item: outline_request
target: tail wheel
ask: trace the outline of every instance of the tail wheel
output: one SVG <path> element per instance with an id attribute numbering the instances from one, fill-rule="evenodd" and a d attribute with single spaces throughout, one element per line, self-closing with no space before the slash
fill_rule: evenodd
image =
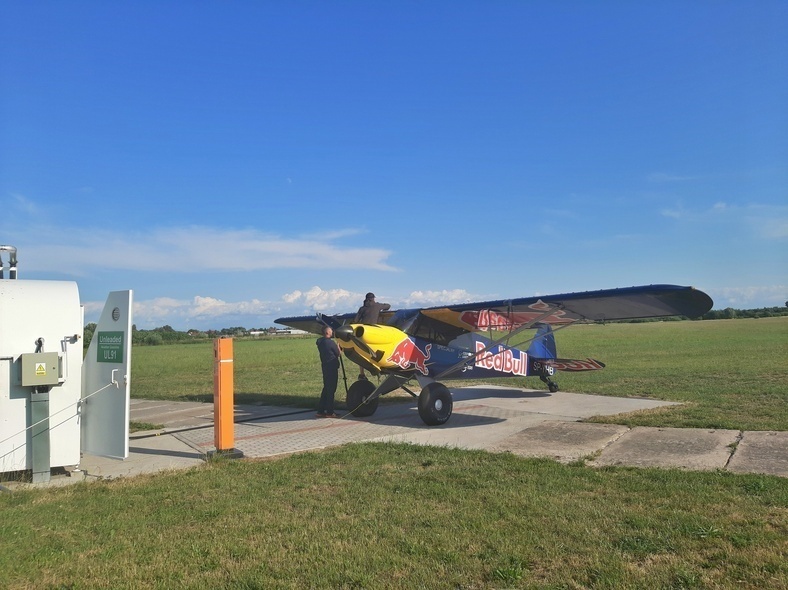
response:
<path id="1" fill-rule="evenodd" d="M 374 397 L 374 399 L 367 401 L 370 396 L 375 390 L 375 386 L 371 381 L 365 380 L 359 380 L 352 384 L 348 390 L 346 400 L 347 406 L 352 415 L 358 417 L 367 417 L 374 414 L 378 406 L 379 400 L 379 396 Z"/>
<path id="2" fill-rule="evenodd" d="M 419 414 L 424 423 L 430 426 L 440 425 L 448 421 L 452 413 L 453 405 L 452 395 L 446 386 L 437 382 L 429 384 L 424 388 L 419 396 L 418 403 L 418 408 Z"/>

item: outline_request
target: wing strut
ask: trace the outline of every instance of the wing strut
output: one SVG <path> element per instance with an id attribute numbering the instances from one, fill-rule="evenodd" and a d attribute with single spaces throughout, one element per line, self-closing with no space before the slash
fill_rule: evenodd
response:
<path id="1" fill-rule="evenodd" d="M 490 343 L 489 345 L 445 370 L 434 378 L 439 380 L 455 372 L 461 368 L 471 363 L 494 347 L 510 339 L 525 330 L 530 329 L 537 323 L 553 314 L 556 310 L 560 310 L 563 306 L 560 305 L 556 306 L 552 306 L 541 315 L 527 323 L 509 332 L 504 336 Z M 553 329 L 553 333 L 557 331 L 574 324 L 578 320 L 574 320 L 568 323 L 563 324 Z M 537 335 L 522 343 L 520 346 L 527 344 L 541 336 Z M 490 333 L 492 336 L 492 331 L 490 328 Z"/>

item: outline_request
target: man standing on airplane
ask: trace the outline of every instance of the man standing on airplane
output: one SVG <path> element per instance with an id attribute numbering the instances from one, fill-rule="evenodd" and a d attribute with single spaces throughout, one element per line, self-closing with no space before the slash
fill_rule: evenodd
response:
<path id="1" fill-rule="evenodd" d="M 379 314 L 383 311 L 390 309 L 391 305 L 387 303 L 376 303 L 374 293 L 368 292 L 362 305 L 359 309 L 354 319 L 353 323 L 372 324 L 379 324 Z M 367 379 L 363 367 L 360 367 L 359 379 Z"/>

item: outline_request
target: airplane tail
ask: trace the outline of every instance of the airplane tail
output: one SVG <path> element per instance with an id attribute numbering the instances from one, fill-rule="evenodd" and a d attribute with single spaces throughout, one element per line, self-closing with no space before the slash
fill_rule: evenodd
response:
<path id="1" fill-rule="evenodd" d="M 557 354 L 554 334 L 550 325 L 541 323 L 536 325 L 537 330 L 537 334 L 528 349 L 527 353 L 534 363 L 539 367 L 549 367 L 554 371 L 566 371 L 573 372 L 597 370 L 604 368 L 605 364 L 597 360 L 588 358 L 583 360 L 558 358 Z"/>
<path id="2" fill-rule="evenodd" d="M 547 360 L 548 359 L 556 359 L 557 357 L 555 338 L 551 326 L 548 324 L 540 323 L 535 325 L 537 332 L 527 351 L 528 357 Z"/>

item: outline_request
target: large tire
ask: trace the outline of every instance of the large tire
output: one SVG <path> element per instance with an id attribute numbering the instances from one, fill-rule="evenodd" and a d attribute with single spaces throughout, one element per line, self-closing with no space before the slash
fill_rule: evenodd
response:
<path id="1" fill-rule="evenodd" d="M 379 396 L 375 396 L 375 398 L 369 401 L 365 401 L 374 391 L 376 387 L 371 381 L 365 380 L 358 380 L 349 387 L 346 400 L 348 410 L 356 417 L 367 417 L 374 414 L 378 406 L 379 400 Z"/>
<path id="2" fill-rule="evenodd" d="M 434 382 L 427 385 L 422 391 L 418 400 L 418 408 L 419 414 L 424 423 L 430 426 L 435 426 L 445 423 L 451 417 L 453 406 L 453 399 L 451 393 L 446 386 L 441 383 Z"/>

